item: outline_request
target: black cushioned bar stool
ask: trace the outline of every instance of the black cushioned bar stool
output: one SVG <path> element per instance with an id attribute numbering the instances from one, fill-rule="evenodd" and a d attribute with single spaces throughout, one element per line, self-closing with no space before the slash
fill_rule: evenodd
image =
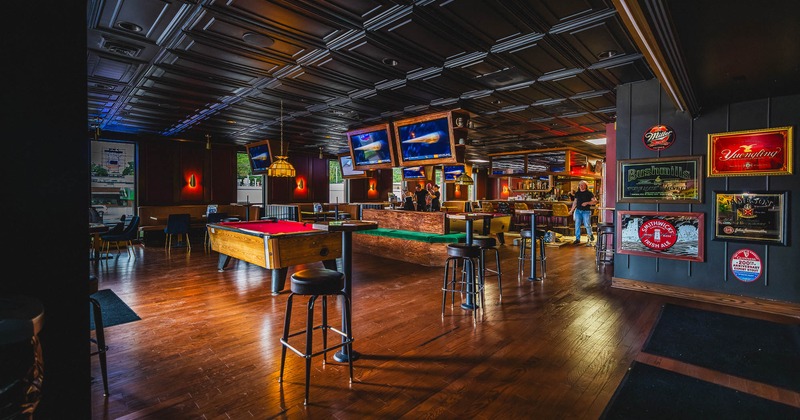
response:
<path id="1" fill-rule="evenodd" d="M 527 246 L 532 237 L 532 231 L 529 229 L 520 230 L 520 249 L 518 259 L 518 279 L 522 279 L 524 272 L 525 262 L 530 260 L 531 257 L 535 258 L 535 252 L 536 244 L 531 243 L 530 246 L 531 251 L 529 256 L 527 252 L 528 247 Z M 536 232 L 536 241 L 539 245 L 539 255 L 537 259 L 540 264 L 541 278 L 546 277 L 546 258 L 544 238 L 546 231 L 537 229 Z"/>
<path id="2" fill-rule="evenodd" d="M 478 246 L 480 249 L 480 267 L 479 265 L 481 287 L 484 287 L 484 281 L 487 275 L 497 276 L 498 282 L 498 291 L 500 300 L 502 300 L 502 273 L 498 248 L 496 239 L 488 236 L 474 235 L 472 240 L 472 244 Z M 486 252 L 494 252 L 495 260 L 495 268 L 491 269 L 487 268 L 486 257 Z"/>
<path id="3" fill-rule="evenodd" d="M 480 264 L 481 250 L 479 246 L 460 243 L 447 244 L 447 251 L 448 257 L 445 262 L 442 292 L 442 316 L 443 318 L 448 291 L 451 296 L 451 307 L 454 305 L 456 291 L 462 296 L 462 308 L 473 311 L 473 322 L 477 323 L 478 298 L 483 298 L 482 280 L 478 281 L 476 272 Z M 462 270 L 458 271 L 460 266 Z"/>
<path id="4" fill-rule="evenodd" d="M 104 396 L 109 396 L 107 368 L 107 358 L 106 354 L 108 350 L 105 340 L 103 319 L 102 314 L 102 309 L 98 300 L 91 296 L 98 291 L 98 278 L 93 275 L 89 275 L 89 299 L 93 312 L 93 316 L 95 328 L 95 338 L 90 338 L 90 341 L 96 345 L 96 350 L 90 353 L 90 356 L 98 355 L 99 359 L 103 384 Z"/>
<path id="5" fill-rule="evenodd" d="M 615 246 L 614 223 L 605 222 L 607 223 L 599 223 L 597 226 L 596 259 L 596 264 L 599 269 L 600 264 L 609 263 L 613 263 L 613 257 Z M 608 246 L 608 239 L 609 235 L 611 240 L 611 247 Z"/>
<path id="6" fill-rule="evenodd" d="M 305 377 L 305 394 L 304 405 L 308 405 L 310 378 L 311 358 L 323 354 L 323 363 L 326 363 L 327 352 L 346 346 L 348 354 L 352 354 L 351 306 L 350 297 L 344 290 L 344 274 L 334 270 L 319 268 L 314 268 L 296 272 L 291 277 L 291 292 L 288 297 L 283 334 L 281 340 L 282 347 L 279 382 L 283 382 L 283 377 L 287 347 L 306 360 Z M 307 304 L 306 328 L 300 331 L 289 333 L 293 299 L 295 295 L 310 296 Z M 347 333 L 328 325 L 327 308 L 327 296 L 342 296 L 344 300 L 344 323 L 343 328 Z M 305 334 L 305 350 L 301 351 L 289 344 L 289 338 Z M 318 297 L 322 297 L 321 324 L 314 326 L 314 305 Z M 313 351 L 313 332 L 318 329 L 322 332 L 322 350 Z M 328 329 L 344 338 L 339 342 L 329 347 L 327 343 L 327 335 Z M 352 358 L 348 358 L 350 378 L 350 384 L 353 378 Z"/>

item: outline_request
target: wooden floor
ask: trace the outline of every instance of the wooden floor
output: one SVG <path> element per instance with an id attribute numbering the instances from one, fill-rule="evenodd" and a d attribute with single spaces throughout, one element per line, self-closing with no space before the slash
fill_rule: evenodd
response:
<path id="1" fill-rule="evenodd" d="M 110 397 L 103 397 L 98 358 L 92 358 L 93 419 L 382 418 L 562 418 L 595 419 L 601 414 L 632 361 L 638 360 L 731 386 L 800 407 L 799 394 L 771 388 L 639 353 L 664 303 L 675 299 L 609 287 L 613 266 L 595 269 L 593 248 L 570 245 L 548 249 L 547 276 L 542 284 L 517 279 L 517 248 L 509 238 L 501 250 L 504 294 L 500 302 L 496 278 L 487 278 L 486 304 L 474 326 L 471 311 L 449 307 L 441 314 L 442 269 L 401 263 L 375 255 L 355 254 L 353 270 L 354 349 L 360 354 L 354 365 L 354 382 L 349 385 L 347 366 L 331 359 L 323 366 L 321 356 L 312 359 L 310 404 L 304 407 L 304 359 L 289 352 L 283 385 L 278 382 L 281 334 L 287 295 L 270 296 L 270 279 L 263 268 L 236 261 L 224 272 L 216 271 L 217 254 L 205 252 L 199 242 L 190 251 L 136 246 L 134 259 L 123 253 L 92 268 L 99 277 L 101 289 L 113 289 L 143 320 L 107 328 Z M 305 299 L 296 299 L 293 326 L 301 330 L 305 313 Z M 338 302 L 332 313 L 341 313 Z"/>

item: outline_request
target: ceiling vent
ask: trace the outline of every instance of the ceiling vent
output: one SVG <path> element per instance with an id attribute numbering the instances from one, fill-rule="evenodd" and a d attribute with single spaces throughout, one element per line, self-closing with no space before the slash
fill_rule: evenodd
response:
<path id="1" fill-rule="evenodd" d="M 104 40 L 103 44 L 103 48 L 111 52 L 119 55 L 123 55 L 129 57 L 138 57 L 141 51 L 141 48 L 134 46 L 113 41 Z"/>

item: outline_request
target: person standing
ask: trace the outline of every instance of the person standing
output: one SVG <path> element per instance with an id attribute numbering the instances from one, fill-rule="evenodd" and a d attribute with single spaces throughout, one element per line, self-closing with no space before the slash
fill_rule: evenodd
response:
<path id="1" fill-rule="evenodd" d="M 582 223 L 585 227 L 590 243 L 594 241 L 590 219 L 592 210 L 590 206 L 597 204 L 597 200 L 592 192 L 588 190 L 588 183 L 583 180 L 579 182 L 578 189 L 575 193 L 575 197 L 570 211 L 573 215 L 575 223 L 575 240 L 572 244 L 579 244 L 581 235 L 580 227 Z"/>
<path id="2" fill-rule="evenodd" d="M 431 200 L 431 204 L 430 211 L 437 212 L 441 210 L 441 200 L 440 202 L 441 196 L 440 187 L 437 185 L 433 185 L 432 190 L 429 194 L 432 196 Z"/>
<path id="3" fill-rule="evenodd" d="M 405 197 L 403 206 L 402 210 L 411 210 L 411 211 L 415 210 L 415 207 L 413 194 L 410 190 L 405 192 Z"/>
<path id="4" fill-rule="evenodd" d="M 426 211 L 426 202 L 428 194 L 428 190 L 423 190 L 419 184 L 415 188 L 415 193 L 414 193 L 416 200 L 417 211 Z"/>

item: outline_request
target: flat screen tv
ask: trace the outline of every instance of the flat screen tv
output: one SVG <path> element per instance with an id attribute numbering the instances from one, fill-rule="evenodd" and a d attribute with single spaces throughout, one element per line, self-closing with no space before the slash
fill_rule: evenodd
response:
<path id="1" fill-rule="evenodd" d="M 432 114 L 401 120 L 394 123 L 395 140 L 397 144 L 399 166 L 412 166 L 438 164 L 459 163 L 456 158 L 456 149 L 452 126 L 452 116 L 451 111 Z"/>
<path id="2" fill-rule="evenodd" d="M 427 180 L 426 176 L 425 171 L 423 166 L 414 166 L 410 167 L 402 167 L 403 173 L 403 181 L 414 180 Z"/>
<path id="3" fill-rule="evenodd" d="M 354 169 L 353 160 L 349 153 L 347 153 L 338 155 L 338 158 L 343 179 L 349 179 L 368 178 L 368 174 L 366 171 L 362 171 Z"/>
<path id="4" fill-rule="evenodd" d="M 348 143 L 353 161 L 355 170 L 368 170 L 384 168 L 391 168 L 396 165 L 395 150 L 390 134 L 389 124 L 381 124 L 347 132 Z"/>
<path id="5" fill-rule="evenodd" d="M 465 172 L 465 165 L 444 165 L 443 169 L 444 177 L 444 182 L 454 182 L 456 178 Z"/>
<path id="6" fill-rule="evenodd" d="M 268 169 L 272 162 L 272 157 L 269 140 L 265 140 L 247 144 L 246 148 L 250 164 L 252 174 L 266 174 Z"/>

